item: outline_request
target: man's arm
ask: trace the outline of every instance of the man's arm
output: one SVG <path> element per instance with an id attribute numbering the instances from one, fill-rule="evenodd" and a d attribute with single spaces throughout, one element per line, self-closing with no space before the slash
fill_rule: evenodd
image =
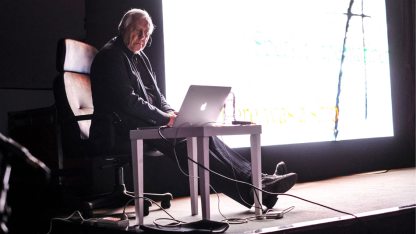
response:
<path id="1" fill-rule="evenodd" d="M 158 125 L 164 125 L 168 123 L 170 119 L 170 115 L 150 104 L 144 99 L 138 84 L 136 90 L 133 86 L 132 82 L 138 82 L 131 79 L 132 73 L 131 67 L 125 54 L 119 51 L 115 51 L 109 50 L 97 55 L 91 69 L 91 78 L 96 95 L 94 102 L 94 106 L 100 106 L 104 109 L 112 111 L 120 111 L 129 115 L 134 118 L 138 118 L 151 124 Z"/>

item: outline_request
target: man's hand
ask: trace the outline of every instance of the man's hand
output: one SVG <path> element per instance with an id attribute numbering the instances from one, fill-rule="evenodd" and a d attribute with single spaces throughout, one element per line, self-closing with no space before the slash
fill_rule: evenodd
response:
<path id="1" fill-rule="evenodd" d="M 170 127 L 172 127 L 175 121 L 177 116 L 177 112 L 172 112 L 174 111 L 168 113 L 170 118 L 168 124 L 166 124 Z"/>

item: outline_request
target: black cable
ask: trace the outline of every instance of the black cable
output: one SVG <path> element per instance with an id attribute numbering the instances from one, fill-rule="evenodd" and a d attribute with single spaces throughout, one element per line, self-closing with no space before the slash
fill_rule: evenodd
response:
<path id="1" fill-rule="evenodd" d="M 351 213 L 350 213 L 333 208 L 319 203 L 311 201 L 307 199 L 302 198 L 295 195 L 290 194 L 286 193 L 276 193 L 264 190 L 253 185 L 247 182 L 234 179 L 223 175 L 217 172 L 210 169 L 188 157 L 188 159 L 197 164 L 197 165 L 205 170 L 209 171 L 209 172 L 224 178 L 235 182 L 244 184 L 249 186 L 259 191 L 270 194 L 271 195 L 275 195 L 279 196 L 280 195 L 284 196 L 288 196 L 296 198 L 316 205 L 321 206 L 328 209 L 341 213 L 353 216 L 354 218 L 358 218 L 358 217 Z"/>
<path id="2" fill-rule="evenodd" d="M 172 145 L 175 158 L 177 164 L 181 173 L 188 177 L 190 177 L 190 175 L 184 172 L 179 162 L 178 156 L 176 151 L 176 147 L 177 145 L 176 140 L 177 138 L 175 137 Z M 253 205 L 251 204 L 250 204 L 242 197 L 238 187 L 238 182 L 235 183 L 240 197 L 243 202 L 249 205 Z M 234 179 L 237 181 L 236 176 L 234 167 L 231 165 L 230 164 L 234 177 Z M 161 131 L 159 131 L 159 133 L 163 139 L 169 143 L 171 143 L 163 135 Z M 257 200 L 260 205 L 261 203 L 256 193 L 254 193 Z M 175 134 L 176 135 L 178 135 L 179 128 L 178 128 Z M 188 160 L 190 160 L 194 163 L 196 162 L 188 157 Z M 215 154 L 214 152 L 210 150 L 211 154 Z M 226 149 L 222 149 L 226 151 L 228 150 Z M 199 177 L 197 176 L 195 177 L 199 179 Z M 262 207 L 259 208 L 262 209 Z M 259 207 L 254 207 L 257 208 Z M 183 142 L 182 140 L 181 142 Z M 186 142 L 186 139 L 185 140 Z"/>
<path id="3" fill-rule="evenodd" d="M 208 168 L 188 157 L 188 159 L 197 164 L 197 165 L 205 170 L 209 171 L 209 172 L 217 175 L 229 180 L 240 183 L 245 184 L 259 191 L 270 194 L 270 195 L 283 196 L 287 196 L 295 198 L 315 205 L 320 206 L 333 211 L 351 216 L 361 224 L 362 224 L 367 231 L 370 232 L 365 222 L 364 222 L 357 216 L 352 213 L 351 213 L 334 208 L 323 204 L 306 199 L 298 196 L 287 193 L 276 193 L 264 190 L 257 187 L 249 183 L 242 181 L 233 179 L 223 175 Z"/>
<path id="4" fill-rule="evenodd" d="M 163 129 L 168 128 L 170 127 L 166 125 L 162 125 L 164 126 L 160 126 L 158 129 L 158 133 L 160 137 L 166 141 L 168 141 L 163 135 L 161 132 Z"/>
<path id="5" fill-rule="evenodd" d="M 178 156 L 176 150 L 177 143 L 176 141 L 177 137 L 173 137 L 174 140 L 172 145 L 173 149 L 173 155 L 174 153 L 175 160 L 179 169 L 182 174 L 188 177 L 192 177 L 190 175 L 183 170 L 179 162 Z M 228 219 L 223 215 L 218 206 L 219 213 L 226 219 L 234 224 L 239 223 L 243 223 L 247 221 L 245 220 L 239 220 L 239 218 L 228 218 Z M 167 143 L 171 143 L 162 133 L 162 129 L 166 129 L 164 128 L 159 128 L 158 132 L 162 139 L 164 139 Z M 238 191 L 238 193 L 240 197 L 243 202 L 249 205 L 253 205 L 251 204 L 250 204 L 242 198 L 241 194 L 238 187 L 238 183 L 236 182 L 236 187 Z M 234 176 L 236 181 L 237 181 L 234 166 L 230 165 Z M 217 194 L 219 200 L 219 197 L 215 189 L 214 189 L 212 185 L 210 185 L 211 189 Z M 254 193 L 259 204 L 261 204 L 261 203 L 256 193 Z M 176 135 L 178 135 L 179 128 L 178 128 L 175 134 Z M 211 154 L 215 154 L 214 152 L 210 150 Z M 196 176 L 197 180 L 198 179 L 200 177 Z M 226 149 L 222 149 L 226 151 L 228 150 Z M 180 141 L 180 143 L 182 142 L 184 141 Z M 262 207 L 259 208 L 262 209 Z"/>
<path id="6" fill-rule="evenodd" d="M 220 209 L 220 198 L 217 192 L 211 184 L 210 187 L 215 193 L 217 197 L 218 203 L 217 202 L 218 207 L 218 211 L 220 214 L 224 219 L 221 221 L 231 224 L 241 224 L 249 222 L 246 220 L 248 219 L 240 218 L 228 218 L 224 215 L 223 214 Z"/>
<path id="7" fill-rule="evenodd" d="M 235 183 L 237 191 L 241 200 L 246 204 L 248 205 L 252 205 L 253 204 L 249 204 L 242 196 L 238 185 L 240 183 Z M 234 179 L 238 178 L 237 177 L 235 171 L 235 167 L 234 169 L 233 165 L 230 165 L 231 168 L 233 173 Z M 221 149 L 227 153 L 229 156 L 229 152 L 228 149 L 221 144 Z M 259 198 L 256 193 L 254 193 L 255 197 L 259 204 L 261 204 Z M 235 104 L 235 97 L 234 100 L 233 104 Z M 234 108 L 235 110 L 235 106 L 233 106 Z M 259 208 L 262 209 L 262 207 Z M 257 208 L 259 207 L 254 207 Z M 218 156 L 217 157 L 218 159 Z"/>
<path id="8" fill-rule="evenodd" d="M 247 185 L 252 188 L 262 192 L 267 193 L 271 195 L 282 196 L 287 196 L 295 198 L 315 205 L 320 206 L 333 211 L 351 216 L 366 228 L 367 231 L 369 232 L 367 225 L 357 216 L 351 213 L 334 208 L 323 204 L 306 199 L 298 196 L 286 193 L 276 193 L 264 190 L 253 185 L 253 184 L 228 177 L 206 167 L 198 162 L 187 156 L 187 159 L 194 163 L 205 170 L 206 170 L 211 173 L 221 177 L 228 180 L 232 181 L 236 183 L 239 183 Z M 180 166 L 178 160 L 175 148 L 176 144 L 174 140 L 173 151 L 175 156 L 179 166 Z M 163 135 L 161 129 L 159 132 L 160 136 L 161 134 L 162 139 L 164 139 L 168 142 L 169 142 Z M 172 217 L 173 220 L 176 220 L 166 211 L 162 208 L 168 215 Z M 288 212 L 292 210 L 294 208 L 287 208 L 290 209 Z M 256 192 L 255 194 L 254 192 L 255 196 L 257 196 Z M 133 198 L 133 200 L 135 199 L 137 198 Z M 185 175 L 187 175 L 186 172 Z"/>
<path id="9" fill-rule="evenodd" d="M 260 215 L 252 216 L 248 218 L 248 220 L 253 221 L 263 220 L 270 219 L 280 219 L 284 217 L 284 215 L 292 211 L 295 207 L 296 206 L 291 206 L 281 211 L 277 212 L 270 210 L 272 209 L 267 210 L 264 214 Z"/>
<path id="10" fill-rule="evenodd" d="M 237 192 L 238 193 L 241 200 L 246 204 L 250 206 L 253 204 L 249 204 L 242 196 L 238 185 L 239 185 L 239 183 L 235 183 L 236 188 Z M 234 169 L 233 165 L 230 165 L 234 178 L 235 179 L 237 180 L 237 177 L 235 171 L 235 167 Z M 211 154 L 215 155 L 218 159 L 219 157 L 211 150 L 210 149 Z M 227 149 L 223 148 L 223 150 L 227 151 L 227 153 L 228 153 Z M 257 195 L 256 193 L 256 198 L 258 199 Z"/>
<path id="11" fill-rule="evenodd" d="M 84 218 L 79 210 L 77 210 L 75 211 L 68 216 L 66 217 L 61 218 L 57 217 L 51 218 L 49 225 L 49 229 L 47 233 L 48 234 L 52 233 L 52 222 L 55 220 L 59 220 L 66 221 L 72 219 L 73 217 L 77 217 L 78 218 L 83 222 L 89 219 L 84 219 Z"/>
<path id="12" fill-rule="evenodd" d="M 175 158 L 176 162 L 181 173 L 188 177 L 192 177 L 190 175 L 183 170 L 179 162 L 178 156 L 176 151 L 176 147 L 177 145 L 176 140 L 177 138 L 175 136 L 174 141 L 172 147 L 173 145 L 173 151 Z M 234 224 L 240 223 L 244 223 L 247 221 L 245 220 L 240 220 L 237 218 L 226 218 L 221 212 L 218 204 L 218 210 L 221 215 L 226 220 L 231 223 L 231 222 Z M 238 184 L 238 183 L 235 184 L 238 186 L 236 186 L 240 197 L 244 203 L 251 205 L 243 199 L 241 195 L 239 191 Z M 217 195 L 218 199 L 218 203 L 220 199 L 217 192 L 211 184 L 210 183 L 210 187 Z M 236 178 L 235 171 L 234 167 L 231 164 L 231 168 L 233 172 L 235 178 Z M 163 139 L 167 140 L 159 130 L 159 133 Z M 210 150 L 211 154 L 215 154 L 214 152 Z M 196 176 L 197 179 L 200 179 L 198 178 L 200 177 Z M 255 194 L 257 198 L 258 200 L 257 194 Z M 176 132 L 176 136 L 178 133 L 179 132 Z"/>
<path id="13" fill-rule="evenodd" d="M 243 181 L 242 181 L 225 176 L 218 172 L 212 170 L 199 163 L 188 156 L 187 158 L 194 163 L 205 170 L 209 171 L 211 173 L 231 181 L 238 183 L 244 184 L 249 186 L 252 188 L 262 192 L 267 193 L 271 195 L 277 195 L 293 197 L 303 201 L 323 207 L 343 214 L 349 215 L 357 219 L 359 219 L 357 216 L 351 213 L 327 206 L 320 203 L 314 202 L 310 200 L 302 198 L 298 196 L 286 193 L 275 193 L 268 191 L 262 189 L 255 186 L 250 183 Z M 176 151 L 175 149 L 174 152 Z"/>
<path id="14" fill-rule="evenodd" d="M 129 204 L 133 201 L 137 199 L 141 198 L 150 202 L 153 204 L 157 205 L 160 209 L 166 213 L 171 219 L 182 223 L 186 223 L 182 221 L 180 221 L 176 219 L 160 205 L 158 203 L 151 199 L 143 196 L 132 196 L 132 198 L 127 201 L 123 207 L 122 217 L 126 217 L 126 209 Z"/>

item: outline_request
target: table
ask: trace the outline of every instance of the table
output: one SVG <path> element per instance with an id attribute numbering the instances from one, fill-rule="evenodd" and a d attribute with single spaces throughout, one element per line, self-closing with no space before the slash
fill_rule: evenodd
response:
<path id="1" fill-rule="evenodd" d="M 221 135 L 250 135 L 250 146 L 252 170 L 252 182 L 254 186 L 261 188 L 261 146 L 260 141 L 261 125 L 215 125 L 192 127 L 168 128 L 162 130 L 162 133 L 165 138 L 186 138 L 187 144 L 188 156 L 199 163 L 204 167 L 209 168 L 209 137 Z M 134 190 L 135 196 L 140 198 L 135 200 L 136 223 L 139 225 L 143 224 L 143 139 L 157 139 L 161 137 L 157 129 L 138 129 L 130 131 L 130 136 L 132 151 L 132 162 L 134 182 Z M 191 201 L 191 209 L 192 215 L 198 215 L 198 178 L 197 173 L 200 179 L 200 190 L 202 214 L 203 219 L 210 219 L 210 202 L 209 171 L 202 169 L 198 170 L 198 166 L 188 159 L 189 181 Z M 259 199 L 255 199 L 255 215 L 261 215 L 262 211 L 260 202 L 262 199 L 260 191 L 255 190 Z"/>

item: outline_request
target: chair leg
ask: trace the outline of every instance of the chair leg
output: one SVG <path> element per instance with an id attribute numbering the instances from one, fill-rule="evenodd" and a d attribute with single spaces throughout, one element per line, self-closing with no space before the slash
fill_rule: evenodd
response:
<path id="1" fill-rule="evenodd" d="M 104 208 L 115 208 L 124 206 L 130 200 L 135 197 L 132 195 L 128 195 L 124 181 L 124 171 L 123 167 L 117 167 L 115 174 L 115 184 L 112 192 L 101 196 L 101 197 L 93 200 L 84 202 L 82 209 L 83 209 L 83 215 L 87 218 L 94 217 L 93 211 L 97 209 Z M 149 213 L 149 208 L 152 204 L 148 199 L 158 202 L 160 201 L 162 209 L 168 209 L 171 205 L 170 201 L 174 198 L 171 193 L 158 194 L 154 193 L 144 193 L 144 197 L 149 198 L 144 200 L 144 216 L 147 216 Z"/>
<path id="2" fill-rule="evenodd" d="M 171 202 L 169 202 L 173 199 L 173 195 L 170 193 L 157 194 L 155 193 L 144 193 L 144 196 L 147 198 L 152 200 L 156 202 L 156 201 L 160 201 L 161 202 L 161 206 L 163 209 L 167 209 L 170 208 L 171 204 Z"/>
<path id="3" fill-rule="evenodd" d="M 82 207 L 84 216 L 87 217 L 93 217 L 93 211 L 97 209 L 106 208 L 115 208 L 124 206 L 132 197 L 127 194 L 123 176 L 124 174 L 124 170 L 121 166 L 115 169 L 115 184 L 113 188 L 112 192 L 106 194 L 100 195 L 100 197 L 96 199 L 89 201 L 84 202 Z"/>

